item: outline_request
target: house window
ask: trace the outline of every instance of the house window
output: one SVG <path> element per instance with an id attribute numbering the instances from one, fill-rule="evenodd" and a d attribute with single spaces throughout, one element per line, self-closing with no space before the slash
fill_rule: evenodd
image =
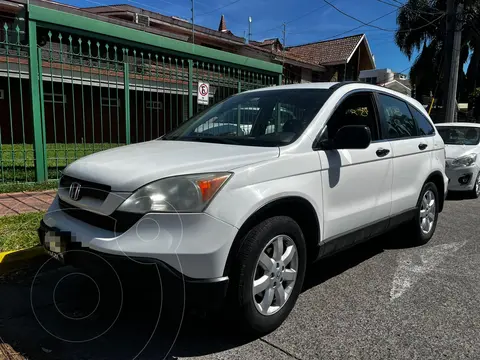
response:
<path id="1" fill-rule="evenodd" d="M 121 102 L 120 101 L 118 98 L 114 98 L 102 97 L 102 107 L 120 107 Z"/>
<path id="2" fill-rule="evenodd" d="M 146 103 L 146 108 L 148 109 L 159 110 L 163 110 L 163 103 L 160 101 L 152 101 L 148 100 Z"/>
<path id="3" fill-rule="evenodd" d="M 360 79 L 361 82 L 365 82 L 371 84 L 377 84 L 377 77 L 366 77 L 368 78 L 364 78 Z"/>
<path id="4" fill-rule="evenodd" d="M 67 103 L 67 100 L 66 95 L 59 93 L 53 93 L 55 94 L 49 93 L 44 93 L 44 102 L 46 103 L 65 104 Z"/>

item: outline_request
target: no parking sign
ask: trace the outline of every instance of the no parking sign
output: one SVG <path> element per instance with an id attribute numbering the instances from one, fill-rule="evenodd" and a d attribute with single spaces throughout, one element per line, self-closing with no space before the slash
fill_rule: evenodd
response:
<path id="1" fill-rule="evenodd" d="M 197 103 L 203 105 L 208 105 L 209 103 L 209 84 L 204 82 L 198 82 L 198 88 L 197 99 Z"/>

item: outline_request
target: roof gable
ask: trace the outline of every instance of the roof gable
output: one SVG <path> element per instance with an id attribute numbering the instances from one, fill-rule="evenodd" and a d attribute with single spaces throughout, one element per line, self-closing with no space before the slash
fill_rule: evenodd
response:
<path id="1" fill-rule="evenodd" d="M 273 38 L 271 39 L 266 39 L 260 42 L 251 40 L 250 43 L 253 45 L 260 47 L 266 47 L 271 48 L 272 45 L 276 45 L 274 46 L 280 49 L 283 49 L 283 46 L 278 38 Z"/>
<path id="2" fill-rule="evenodd" d="M 303 59 L 304 60 L 312 63 L 328 65 L 341 64 L 348 62 L 362 41 L 366 39 L 364 33 L 352 36 L 336 39 L 324 41 L 289 47 L 287 47 L 287 51 L 291 54 Z M 367 43 L 367 48 L 370 53 L 370 50 Z M 368 55 L 372 58 L 371 53 Z"/>

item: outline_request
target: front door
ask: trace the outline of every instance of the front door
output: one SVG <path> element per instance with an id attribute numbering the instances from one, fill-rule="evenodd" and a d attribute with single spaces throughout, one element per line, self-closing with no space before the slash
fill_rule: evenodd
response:
<path id="1" fill-rule="evenodd" d="M 323 239 L 328 240 L 335 237 L 350 233 L 371 224 L 381 223 L 386 227 L 391 208 L 391 197 L 393 172 L 392 155 L 392 149 L 390 143 L 381 139 L 377 110 L 374 95 L 369 92 L 359 92 L 348 95 L 333 113 L 329 120 L 322 136 L 333 139 L 337 130 L 346 125 L 364 125 L 370 128 L 372 136 L 372 142 L 367 149 L 318 151 L 322 169 L 322 176 L 324 207 L 324 216 Z M 371 235 L 363 232 L 365 236 Z M 379 231 L 384 229 L 375 229 Z"/>

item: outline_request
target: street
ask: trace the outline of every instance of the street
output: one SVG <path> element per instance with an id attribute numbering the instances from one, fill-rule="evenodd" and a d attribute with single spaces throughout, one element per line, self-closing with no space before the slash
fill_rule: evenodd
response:
<path id="1" fill-rule="evenodd" d="M 440 217 L 435 235 L 425 247 L 404 248 L 405 236 L 398 230 L 314 265 L 309 270 L 304 289 L 291 315 L 278 330 L 260 339 L 247 339 L 224 319 L 183 313 L 181 303 L 174 310 L 162 308 L 159 284 L 150 283 L 120 288 L 113 279 L 106 288 L 71 267 L 60 267 L 52 260 L 41 259 L 28 268 L 0 279 L 0 342 L 29 359 L 164 359 L 191 358 L 214 359 L 438 359 L 474 359 L 480 352 L 480 275 L 479 226 L 480 200 L 465 199 L 457 194 L 450 196 Z"/>

